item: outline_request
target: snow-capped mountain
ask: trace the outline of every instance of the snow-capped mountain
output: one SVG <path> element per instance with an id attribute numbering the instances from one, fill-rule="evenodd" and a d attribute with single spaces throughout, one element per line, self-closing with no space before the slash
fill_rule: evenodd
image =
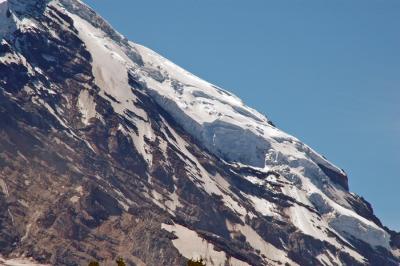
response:
<path id="1" fill-rule="evenodd" d="M 64 265 L 85 265 L 92 260 L 108 263 L 121 255 L 131 265 L 185 265 L 188 259 L 201 257 L 211 265 L 400 265 L 400 235 L 383 226 L 364 199 L 350 192 L 346 173 L 300 141 L 275 127 L 269 119 L 247 106 L 236 96 L 193 75 L 147 48 L 127 40 L 91 9 L 78 0 L 0 0 L 0 230 L 0 255 L 11 261 L 33 261 L 37 264 Z"/>

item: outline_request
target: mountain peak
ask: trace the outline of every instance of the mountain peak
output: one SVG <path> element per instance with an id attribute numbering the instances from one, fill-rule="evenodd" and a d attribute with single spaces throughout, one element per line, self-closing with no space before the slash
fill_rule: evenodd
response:
<path id="1" fill-rule="evenodd" d="M 83 265 L 95 258 L 107 263 L 119 256 L 126 256 L 129 265 L 184 265 L 188 259 L 201 257 L 209 263 L 239 265 L 399 265 L 398 235 L 382 226 L 369 204 L 362 198 L 349 192 L 347 174 L 301 141 L 275 127 L 268 118 L 246 105 L 235 95 L 197 77 L 146 47 L 129 41 L 91 9 L 79 1 L 59 0 L 49 2 L 10 0 L 0 3 L 4 38 L 0 45 L 0 211 L 0 258 L 18 254 L 28 254 L 39 263 L 58 265 Z"/>

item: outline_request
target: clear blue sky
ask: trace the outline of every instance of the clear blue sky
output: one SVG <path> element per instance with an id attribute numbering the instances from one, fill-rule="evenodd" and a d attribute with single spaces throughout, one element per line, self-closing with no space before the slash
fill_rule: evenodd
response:
<path id="1" fill-rule="evenodd" d="M 130 39 L 149 47 L 195 74 L 236 94 L 248 104 L 268 116 L 281 128 L 302 140 L 348 172 L 351 190 L 363 196 L 372 203 L 375 211 L 385 224 L 395 229 L 400 230 L 400 126 L 400 0 L 248 0 L 167 0 L 127 0 L 111 1 L 85 0 L 89 4 L 111 23 L 115 28 Z"/>

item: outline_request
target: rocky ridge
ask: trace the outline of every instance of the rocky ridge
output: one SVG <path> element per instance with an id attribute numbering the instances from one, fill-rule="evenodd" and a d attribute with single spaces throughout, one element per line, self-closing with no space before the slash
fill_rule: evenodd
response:
<path id="1" fill-rule="evenodd" d="M 90 8 L 77 0 L 2 0 L 0 4 L 0 173 L 0 254 L 9 258 L 31 258 L 39 264 L 64 265 L 83 265 L 94 259 L 106 263 L 122 255 L 130 265 L 185 265 L 187 259 L 201 256 L 211 265 L 399 265 L 400 256 L 399 234 L 384 227 L 375 215 L 369 202 L 349 191 L 346 173 L 328 161 L 302 142 L 276 128 L 269 119 L 243 104 L 236 96 L 196 77 L 145 47 L 129 41 L 117 32 Z"/>

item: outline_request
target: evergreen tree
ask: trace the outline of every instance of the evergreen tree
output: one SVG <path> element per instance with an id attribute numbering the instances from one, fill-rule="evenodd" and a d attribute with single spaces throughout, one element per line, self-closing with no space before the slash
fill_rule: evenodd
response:
<path id="1" fill-rule="evenodd" d="M 123 259 L 124 258 L 119 257 L 121 258 L 119 258 L 116 260 L 117 266 L 126 266 L 126 264 Z"/>

